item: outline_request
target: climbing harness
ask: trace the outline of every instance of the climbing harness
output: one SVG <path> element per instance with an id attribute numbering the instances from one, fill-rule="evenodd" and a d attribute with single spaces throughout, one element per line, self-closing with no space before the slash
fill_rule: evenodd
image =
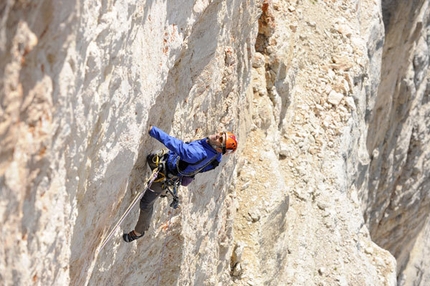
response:
<path id="1" fill-rule="evenodd" d="M 153 182 L 162 182 L 166 180 L 166 166 L 165 155 L 167 154 L 167 150 L 162 149 L 164 150 L 161 150 L 157 153 L 148 155 L 147 158 L 148 163 L 151 169 L 156 169 L 157 167 L 159 171 L 158 178 Z"/>
<path id="2" fill-rule="evenodd" d="M 175 209 L 179 206 L 179 198 L 177 194 L 178 186 L 179 188 L 180 181 L 179 177 L 171 174 L 167 174 L 165 155 L 167 154 L 167 150 L 162 150 L 157 153 L 148 155 L 148 161 L 151 168 L 156 168 L 160 169 L 158 177 L 154 182 L 163 182 L 162 189 L 166 190 L 166 193 L 170 193 L 173 199 L 169 206 Z M 165 197 L 167 195 L 161 195 L 161 197 Z"/>
<path id="3" fill-rule="evenodd" d="M 153 183 L 154 183 L 160 172 L 158 167 L 154 168 L 151 175 L 147 181 L 147 182 L 144 189 L 135 197 L 119 220 L 112 229 L 107 236 L 99 249 L 100 252 L 112 237 L 116 229 L 124 220 L 130 212 L 131 210 L 143 196 L 145 194 L 146 190 L 150 188 L 152 184 Z"/>

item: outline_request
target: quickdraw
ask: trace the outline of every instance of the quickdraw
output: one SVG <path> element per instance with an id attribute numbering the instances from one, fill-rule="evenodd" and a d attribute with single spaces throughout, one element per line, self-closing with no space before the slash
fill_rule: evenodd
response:
<path id="1" fill-rule="evenodd" d="M 180 181 L 181 180 L 178 179 L 174 180 L 166 180 L 165 186 L 166 190 L 170 193 L 172 197 L 172 201 L 170 205 L 173 209 L 176 209 L 178 207 L 179 203 L 179 198 L 177 194 L 177 191 L 179 187 Z"/>

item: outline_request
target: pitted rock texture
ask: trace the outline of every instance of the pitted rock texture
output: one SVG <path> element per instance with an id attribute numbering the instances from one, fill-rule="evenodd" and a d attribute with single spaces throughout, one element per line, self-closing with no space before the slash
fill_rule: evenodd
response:
<path id="1" fill-rule="evenodd" d="M 429 260 L 430 205 L 429 201 L 430 161 L 429 1 L 312 0 L 216 1 L 29 1 L 7 0 L 0 3 L 0 224 L 3 234 L 0 246 L 0 280 L 5 285 L 426 285 L 430 283 Z M 169 209 L 170 198 L 157 200 L 151 228 L 144 237 L 130 244 L 123 243 L 121 235 L 134 227 L 139 212 L 136 206 L 104 249 L 99 250 L 103 240 L 137 193 L 142 191 L 149 173 L 145 155 L 164 146 L 147 135 L 149 125 L 155 125 L 186 142 L 220 130 L 233 130 L 239 139 L 238 152 L 225 157 L 217 170 L 197 176 L 192 186 L 179 188 L 180 208 Z"/>

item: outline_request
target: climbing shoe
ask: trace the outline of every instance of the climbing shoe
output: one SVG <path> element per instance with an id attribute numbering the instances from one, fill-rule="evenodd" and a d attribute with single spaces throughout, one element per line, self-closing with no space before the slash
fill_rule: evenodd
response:
<path id="1" fill-rule="evenodd" d="M 128 243 L 133 241 L 137 239 L 142 237 L 144 234 L 144 233 L 139 236 L 137 235 L 136 234 L 134 230 L 129 233 L 127 233 L 123 234 L 123 240 Z"/>

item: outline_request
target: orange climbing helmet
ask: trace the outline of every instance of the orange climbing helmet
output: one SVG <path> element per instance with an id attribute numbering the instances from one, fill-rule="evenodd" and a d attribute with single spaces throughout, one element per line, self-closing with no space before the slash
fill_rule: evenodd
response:
<path id="1" fill-rule="evenodd" d="M 237 148 L 237 140 L 235 135 L 231 132 L 228 131 L 224 133 L 225 135 L 225 141 L 223 147 L 223 154 L 227 154 L 235 152 Z"/>

